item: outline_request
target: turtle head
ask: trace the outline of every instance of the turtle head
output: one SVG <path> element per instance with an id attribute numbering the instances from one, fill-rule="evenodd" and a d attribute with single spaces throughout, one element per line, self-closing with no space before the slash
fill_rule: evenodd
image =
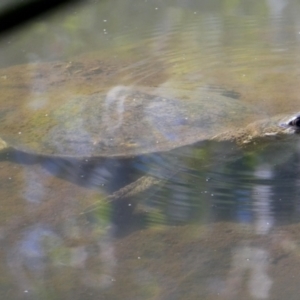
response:
<path id="1" fill-rule="evenodd" d="M 292 136 L 300 133 L 300 112 L 293 115 L 276 115 L 276 116 L 252 123 L 247 126 L 248 132 L 251 136 L 259 139 L 263 138 L 268 137 L 272 138 L 273 137 L 280 139 L 281 138 L 287 138 L 288 136 Z"/>
<path id="2" fill-rule="evenodd" d="M 262 126 L 261 127 L 262 130 L 261 135 L 263 137 L 268 137 L 266 136 L 272 137 L 272 136 L 276 138 L 277 139 L 287 139 L 287 137 L 289 141 L 289 137 L 293 139 L 293 136 L 300 133 L 300 111 L 299 113 L 292 115 L 278 115 L 271 118 L 267 120 L 261 122 Z"/>
<path id="3" fill-rule="evenodd" d="M 247 126 L 239 130 L 236 134 L 232 134 L 232 139 L 236 141 L 236 143 L 243 146 L 268 143 L 273 140 L 282 141 L 287 141 L 294 140 L 295 134 L 300 134 L 300 113 L 293 115 L 279 115 L 269 118 L 251 123 Z"/>
<path id="4" fill-rule="evenodd" d="M 238 145 L 244 148 L 252 145 L 253 146 L 267 144 L 274 140 L 281 141 L 289 141 L 294 140 L 295 134 L 300 134 L 300 113 L 293 115 L 279 115 L 254 122 L 249 124 L 245 127 L 238 130 L 231 130 L 227 132 L 219 134 L 213 138 L 213 140 L 224 141 L 234 141 Z"/>
<path id="5" fill-rule="evenodd" d="M 285 129 L 285 131 L 289 131 L 289 133 L 296 133 L 296 134 L 300 133 L 300 113 L 296 114 L 291 117 L 283 119 L 279 124 L 280 127 Z"/>

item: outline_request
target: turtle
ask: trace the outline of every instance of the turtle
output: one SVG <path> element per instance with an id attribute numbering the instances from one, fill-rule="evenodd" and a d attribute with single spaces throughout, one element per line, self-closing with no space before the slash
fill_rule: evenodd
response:
<path id="1" fill-rule="evenodd" d="M 0 110 L 0 151 L 15 150 L 38 156 L 44 156 L 68 158 L 106 158 L 119 159 L 128 158 L 155 153 L 166 153 L 171 150 L 206 141 L 228 141 L 243 148 L 261 141 L 265 142 L 274 139 L 288 139 L 300 132 L 300 114 L 286 114 L 269 117 L 256 108 L 246 104 L 238 99 L 208 89 L 200 88 L 192 93 L 188 93 L 173 89 L 172 92 L 163 89 L 152 92 L 146 91 L 142 88 L 126 86 L 117 86 L 106 92 L 98 92 L 88 95 L 65 95 L 51 99 L 45 99 L 41 95 L 20 103 L 18 109 L 8 106 Z M 159 181 L 151 175 L 146 175 L 113 194 L 112 199 L 122 195 L 143 190 Z"/>

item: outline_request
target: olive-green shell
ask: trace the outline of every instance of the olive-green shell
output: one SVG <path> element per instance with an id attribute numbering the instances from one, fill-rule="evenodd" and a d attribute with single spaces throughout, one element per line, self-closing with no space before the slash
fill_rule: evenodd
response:
<path id="1" fill-rule="evenodd" d="M 126 87 L 117 87 L 106 93 L 97 93 L 90 95 L 68 95 L 55 99 L 45 99 L 41 96 L 30 101 L 20 101 L 20 107 L 12 109 L 0 109 L 0 137 L 15 148 L 39 154 L 81 157 L 128 157 L 141 154 L 168 150 L 200 141 L 208 140 L 231 128 L 238 128 L 246 124 L 247 120 L 258 113 L 237 99 L 224 96 L 218 93 L 201 90 L 184 99 L 173 97 L 166 98 L 159 95 L 150 94 Z"/>

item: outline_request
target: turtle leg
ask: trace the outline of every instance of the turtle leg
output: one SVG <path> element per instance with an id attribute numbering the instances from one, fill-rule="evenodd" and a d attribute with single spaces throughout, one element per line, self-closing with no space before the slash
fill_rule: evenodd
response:
<path id="1" fill-rule="evenodd" d="M 108 196 L 107 198 L 109 201 L 113 201 L 121 198 L 125 198 L 134 196 L 145 191 L 155 185 L 162 184 L 164 180 L 155 178 L 155 177 L 148 175 L 146 175 L 141 177 L 135 181 L 129 184 Z"/>

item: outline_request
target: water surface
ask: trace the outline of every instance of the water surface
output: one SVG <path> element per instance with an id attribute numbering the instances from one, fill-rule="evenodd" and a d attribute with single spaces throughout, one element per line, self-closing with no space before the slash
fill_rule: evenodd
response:
<path id="1" fill-rule="evenodd" d="M 222 142 L 207 142 L 164 153 L 118 158 L 65 157 L 37 156 L 19 151 L 3 151 L 0 158 L 1 211 L 0 216 L 1 260 L 0 299 L 283 299 L 298 299 L 299 251 L 299 142 L 295 139 L 291 142 L 274 141 L 266 147 L 254 146 L 248 152 Z M 35 127 L 39 128 L 38 134 L 48 137 L 47 116 L 50 105 L 60 103 L 60 119 L 68 118 L 69 99 L 84 97 L 97 93 L 112 95 L 118 89 L 140 89 L 153 95 L 186 101 L 200 90 L 208 90 L 216 95 L 224 95 L 251 107 L 256 113 L 241 112 L 241 126 L 260 118 L 267 118 L 279 113 L 295 113 L 300 111 L 299 86 L 299 5 L 297 1 L 188 1 L 124 1 L 112 0 L 71 7 L 28 25 L 1 40 L 0 79 L 0 137 L 19 142 L 20 136 Z M 108 97 L 106 120 L 112 132 L 122 127 L 122 118 L 128 111 L 113 97 Z M 168 106 L 149 104 L 157 120 L 168 119 Z M 139 184 L 129 193 L 123 189 L 147 175 L 155 176 L 156 184 Z M 176 133 L 157 126 L 165 138 L 176 139 Z M 90 118 L 79 112 L 77 121 Z"/>

